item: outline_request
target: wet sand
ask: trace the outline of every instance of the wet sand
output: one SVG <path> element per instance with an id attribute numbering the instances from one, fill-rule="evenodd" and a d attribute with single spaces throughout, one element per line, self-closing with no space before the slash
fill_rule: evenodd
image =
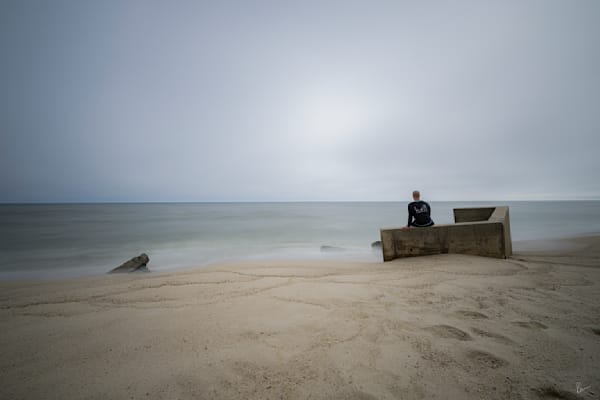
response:
<path id="1" fill-rule="evenodd" d="M 514 246 L 518 251 L 508 261 L 455 254 L 397 260 L 389 263 L 359 263 L 312 261 L 250 262 L 162 274 L 132 274 L 49 282 L 0 282 L 0 399 L 500 399 L 600 399 L 600 236 L 572 239 L 548 246 Z"/>

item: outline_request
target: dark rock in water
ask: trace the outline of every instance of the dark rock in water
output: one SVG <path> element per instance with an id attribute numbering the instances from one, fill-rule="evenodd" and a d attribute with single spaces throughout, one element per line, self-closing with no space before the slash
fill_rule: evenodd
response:
<path id="1" fill-rule="evenodd" d="M 148 271 L 147 266 L 149 261 L 149 257 L 143 252 L 141 255 L 133 258 L 119 266 L 110 271 L 110 273 L 128 272 L 141 271 Z"/>
<path id="2" fill-rule="evenodd" d="M 381 241 L 376 241 L 371 244 L 371 247 L 375 249 L 376 248 L 381 248 L 382 246 Z"/>
<path id="3" fill-rule="evenodd" d="M 340 252 L 345 251 L 345 249 L 341 247 L 340 247 L 324 245 L 320 247 L 321 252 Z"/>

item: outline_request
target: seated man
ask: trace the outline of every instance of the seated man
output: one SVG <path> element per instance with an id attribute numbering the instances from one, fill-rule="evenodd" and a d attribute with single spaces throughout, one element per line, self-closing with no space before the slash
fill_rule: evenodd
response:
<path id="1" fill-rule="evenodd" d="M 416 190 L 412 193 L 414 201 L 408 204 L 408 223 L 405 229 L 407 229 L 412 226 L 419 227 L 427 227 L 435 225 L 430 216 L 431 208 L 427 202 L 420 200 L 420 192 Z"/>

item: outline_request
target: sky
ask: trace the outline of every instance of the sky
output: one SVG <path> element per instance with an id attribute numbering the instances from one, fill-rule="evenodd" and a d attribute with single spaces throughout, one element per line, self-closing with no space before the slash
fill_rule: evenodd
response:
<path id="1" fill-rule="evenodd" d="M 266 1 L 2 0 L 0 10 L 0 202 L 259 201 L 406 201 L 417 188 L 425 200 L 509 200 L 600 199 L 600 0 L 439 1 Z"/>

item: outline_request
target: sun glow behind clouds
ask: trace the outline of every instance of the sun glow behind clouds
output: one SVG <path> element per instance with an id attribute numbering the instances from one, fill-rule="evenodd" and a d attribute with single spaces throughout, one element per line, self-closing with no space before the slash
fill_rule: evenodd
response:
<path id="1" fill-rule="evenodd" d="M 316 91 L 301 97 L 294 113 L 298 134 L 302 135 L 304 143 L 311 144 L 330 145 L 344 141 L 368 129 L 374 123 L 375 113 L 366 96 L 337 92 Z"/>

